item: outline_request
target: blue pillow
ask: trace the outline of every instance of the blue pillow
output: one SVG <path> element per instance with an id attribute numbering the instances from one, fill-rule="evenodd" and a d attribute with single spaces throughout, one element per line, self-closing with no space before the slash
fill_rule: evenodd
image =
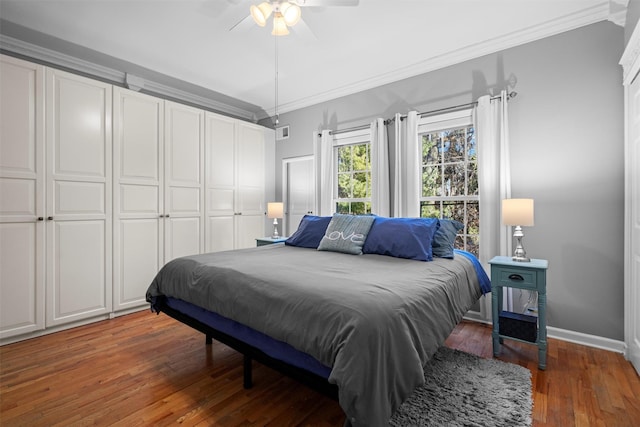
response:
<path id="1" fill-rule="evenodd" d="M 440 219 L 439 222 L 440 225 L 432 240 L 432 246 L 433 256 L 452 259 L 454 258 L 454 251 L 455 239 L 458 231 L 463 229 L 464 225 L 460 221 L 445 219 Z"/>
<path id="2" fill-rule="evenodd" d="M 375 217 L 375 221 L 369 233 L 362 252 L 368 254 L 377 254 L 423 261 L 429 261 L 433 260 L 431 242 L 438 226 L 438 220 L 434 218 L 397 218 Z"/>
<path id="3" fill-rule="evenodd" d="M 368 215 L 356 215 L 334 214 L 327 228 L 325 235 L 322 239 L 318 247 L 318 251 L 330 251 L 358 255 L 363 254 L 362 249 L 370 229 L 376 217 Z"/>
<path id="4" fill-rule="evenodd" d="M 285 245 L 317 249 L 320 243 L 332 218 L 331 216 L 324 217 L 309 215 L 305 215 L 302 219 L 296 231 L 285 241 Z"/>

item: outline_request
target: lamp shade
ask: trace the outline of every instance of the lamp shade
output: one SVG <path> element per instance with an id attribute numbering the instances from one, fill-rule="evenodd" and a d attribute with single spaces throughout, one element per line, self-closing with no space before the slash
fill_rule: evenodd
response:
<path id="1" fill-rule="evenodd" d="M 266 24 L 267 20 L 272 13 L 272 9 L 271 5 L 267 2 L 263 2 L 257 6 L 253 5 L 250 8 L 250 12 L 252 17 L 257 24 L 263 28 Z"/>
<path id="2" fill-rule="evenodd" d="M 285 2 L 280 5 L 280 11 L 282 15 L 287 26 L 293 26 L 298 23 L 301 17 L 301 9 L 297 4 Z"/>
<path id="3" fill-rule="evenodd" d="M 272 219 L 277 218 L 283 218 L 283 203 L 281 202 L 269 202 L 267 206 L 267 217 Z"/>
<path id="4" fill-rule="evenodd" d="M 277 36 L 289 35 L 289 31 L 287 25 L 281 13 L 276 11 L 273 18 L 273 29 L 271 34 Z"/>
<path id="5" fill-rule="evenodd" d="M 504 199 L 502 202 L 502 223 L 505 225 L 534 226 L 534 199 Z"/>

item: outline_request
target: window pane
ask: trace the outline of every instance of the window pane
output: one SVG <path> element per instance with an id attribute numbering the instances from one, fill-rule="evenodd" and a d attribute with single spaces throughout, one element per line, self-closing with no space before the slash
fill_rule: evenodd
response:
<path id="1" fill-rule="evenodd" d="M 462 250 L 465 250 L 472 253 L 473 254 L 477 257 L 479 257 L 479 236 L 477 235 L 472 235 L 470 236 L 466 236 L 465 243 L 466 241 L 466 247 Z"/>
<path id="2" fill-rule="evenodd" d="M 464 207 L 464 201 L 455 201 L 453 202 L 443 202 L 443 218 L 453 219 L 465 224 Z"/>
<path id="3" fill-rule="evenodd" d="M 479 223 L 479 202 L 467 202 L 467 209 L 466 207 L 467 215 L 466 221 L 467 231 L 465 231 L 469 234 L 478 235 L 480 230 Z"/>
<path id="4" fill-rule="evenodd" d="M 428 218 L 441 218 L 440 202 L 421 202 L 421 217 Z"/>
<path id="5" fill-rule="evenodd" d="M 339 213 L 344 214 L 348 214 L 349 212 L 350 206 L 349 202 L 338 202 L 336 212 Z"/>
<path id="6" fill-rule="evenodd" d="M 475 132 L 473 127 L 469 127 L 467 130 L 467 145 L 468 161 L 477 161 L 477 149 L 475 136 Z"/>
<path id="7" fill-rule="evenodd" d="M 465 129 L 456 129 L 442 132 L 443 160 L 444 163 L 463 161 L 465 157 Z"/>
<path id="8" fill-rule="evenodd" d="M 423 186 L 422 197 L 427 197 L 438 196 L 442 195 L 441 187 L 442 187 L 441 166 L 427 166 L 423 168 L 422 180 Z"/>
<path id="9" fill-rule="evenodd" d="M 353 214 L 360 215 L 368 213 L 366 212 L 365 203 L 363 202 L 352 202 L 351 205 L 351 213 Z"/>
<path id="10" fill-rule="evenodd" d="M 465 195 L 465 168 L 463 164 L 444 165 L 444 195 L 449 196 L 458 196 Z"/>
<path id="11" fill-rule="evenodd" d="M 345 172 L 350 171 L 351 167 L 351 146 L 338 147 L 338 172 Z"/>
<path id="12" fill-rule="evenodd" d="M 367 149 L 368 144 L 363 144 L 359 145 L 353 146 L 353 171 L 365 171 L 370 169 L 369 165 Z"/>
<path id="13" fill-rule="evenodd" d="M 338 198 L 347 198 L 351 197 L 352 190 L 351 189 L 351 173 L 338 173 Z"/>
<path id="14" fill-rule="evenodd" d="M 422 160 L 423 164 L 429 164 L 438 163 L 438 145 L 437 141 L 436 134 L 428 134 L 422 136 Z"/>
<path id="15" fill-rule="evenodd" d="M 468 163 L 467 174 L 467 195 L 478 195 L 478 170 L 477 163 Z"/>
<path id="16" fill-rule="evenodd" d="M 364 198 L 368 197 L 370 193 L 368 192 L 369 188 L 368 183 L 369 173 L 365 172 L 358 172 L 353 174 L 353 193 L 352 198 Z"/>

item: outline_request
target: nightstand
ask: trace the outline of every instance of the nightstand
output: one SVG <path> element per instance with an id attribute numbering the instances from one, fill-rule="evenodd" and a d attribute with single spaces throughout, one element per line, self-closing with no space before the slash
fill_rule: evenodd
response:
<path id="1" fill-rule="evenodd" d="M 268 245 L 276 243 L 284 242 L 289 238 L 287 237 L 280 237 L 276 238 L 268 237 L 264 237 L 262 238 L 258 238 L 256 239 L 256 243 L 258 247 L 261 246 Z"/>
<path id="2" fill-rule="evenodd" d="M 533 259 L 529 262 L 514 262 L 511 257 L 497 256 L 489 261 L 491 265 L 492 309 L 492 316 L 493 328 L 492 335 L 494 356 L 498 356 L 503 338 L 511 339 L 538 345 L 538 365 L 541 370 L 546 370 L 547 341 L 546 306 L 546 272 L 548 268 L 548 260 Z M 538 292 L 538 308 L 537 325 L 535 317 L 506 312 L 502 312 L 503 292 L 504 287 L 521 289 Z M 537 326 L 537 334 L 533 333 L 533 338 L 527 338 L 530 334 L 531 328 Z M 522 326 L 522 334 L 516 331 Z M 501 322 L 503 326 L 503 331 L 499 330 Z"/>

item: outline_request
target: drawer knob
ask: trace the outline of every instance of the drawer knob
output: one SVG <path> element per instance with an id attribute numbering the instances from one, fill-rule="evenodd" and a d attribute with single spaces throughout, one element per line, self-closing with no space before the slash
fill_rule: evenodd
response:
<path id="1" fill-rule="evenodd" d="M 512 274 L 508 276 L 509 279 L 515 281 L 524 281 L 524 279 L 521 275 L 517 274 Z"/>

